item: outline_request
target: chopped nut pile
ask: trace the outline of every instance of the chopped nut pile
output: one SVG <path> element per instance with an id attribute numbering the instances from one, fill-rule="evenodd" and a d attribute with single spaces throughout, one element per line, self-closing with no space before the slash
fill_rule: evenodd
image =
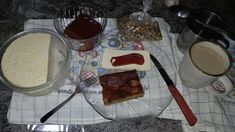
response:
<path id="1" fill-rule="evenodd" d="M 161 40 L 162 38 L 158 22 L 156 21 L 148 21 L 138 22 L 134 20 L 132 20 L 127 17 L 119 17 L 121 18 L 117 18 L 117 26 L 119 30 L 119 31 L 122 35 L 127 37 L 132 40 Z"/>

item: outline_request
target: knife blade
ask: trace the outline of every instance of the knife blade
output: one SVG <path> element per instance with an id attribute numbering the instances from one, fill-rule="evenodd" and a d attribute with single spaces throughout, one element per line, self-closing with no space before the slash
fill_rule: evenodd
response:
<path id="1" fill-rule="evenodd" d="M 150 53 L 150 57 L 154 64 L 157 68 L 164 80 L 167 85 L 169 90 L 177 103 L 184 115 L 190 126 L 194 126 L 196 124 L 197 120 L 196 116 L 193 113 L 187 104 L 180 92 L 178 91 L 173 82 L 163 67 L 157 59 L 151 54 Z"/>

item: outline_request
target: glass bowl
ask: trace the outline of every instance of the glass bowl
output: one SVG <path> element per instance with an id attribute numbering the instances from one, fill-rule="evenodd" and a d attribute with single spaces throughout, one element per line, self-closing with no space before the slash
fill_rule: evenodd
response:
<path id="1" fill-rule="evenodd" d="M 67 7 L 61 10 L 58 18 L 54 20 L 54 24 L 55 28 L 59 34 L 63 35 L 66 39 L 68 39 L 71 43 L 69 44 L 70 48 L 79 51 L 87 51 L 91 50 L 98 45 L 101 41 L 102 35 L 105 28 L 106 27 L 107 19 L 106 11 L 99 6 L 94 3 L 88 2 L 80 2 L 79 5 Z M 100 32 L 96 35 L 90 38 L 86 39 L 74 39 L 65 34 L 64 32 L 67 26 L 68 27 L 79 15 L 85 15 L 90 17 L 101 25 L 102 28 Z M 93 30 L 88 27 L 87 26 L 87 30 Z"/>
<path id="2" fill-rule="evenodd" d="M 15 35 L 5 42 L 0 51 L 0 60 L 1 64 L 0 73 L 0 79 L 3 84 L 7 87 L 13 89 L 14 91 L 22 93 L 27 95 L 36 96 L 45 95 L 50 93 L 54 91 L 64 84 L 65 79 L 70 76 L 69 75 L 69 70 L 71 59 L 71 51 L 63 37 L 57 33 L 53 31 L 45 29 L 31 29 L 19 33 Z M 32 35 L 38 33 L 45 34 L 49 34 L 50 36 L 49 58 L 48 65 L 48 71 L 47 82 L 43 84 L 36 86 L 28 87 L 24 87 L 18 86 L 12 82 L 7 79 L 3 73 L 2 64 L 2 62 L 3 56 L 7 48 L 16 40 L 22 37 L 30 34 Z M 42 40 L 38 39 L 39 43 L 39 45 Z M 28 51 L 24 51 L 25 54 Z"/>
<path id="3" fill-rule="evenodd" d="M 143 97 L 141 97 L 119 103 L 108 105 L 104 105 L 102 92 L 102 88 L 99 82 L 94 86 L 86 88 L 83 91 L 84 96 L 88 103 L 101 115 L 105 118 L 113 120 L 120 122 L 124 122 L 131 123 L 140 122 L 145 120 L 154 118 L 159 116 L 170 103 L 173 98 L 166 84 L 158 70 L 151 61 L 151 70 L 147 71 L 137 71 L 139 77 L 145 93 Z M 158 51 L 154 53 L 157 58 L 171 78 L 174 83 L 176 83 L 177 73 L 171 62 L 169 57 L 163 52 Z M 85 63 L 87 63 L 87 67 L 84 63 L 84 67 L 82 71 L 87 71 L 90 64 L 93 60 L 87 60 Z M 103 75 L 118 72 L 116 71 L 120 72 L 120 70 L 106 70 L 102 73 Z M 93 69 L 89 71 L 94 71 Z"/>

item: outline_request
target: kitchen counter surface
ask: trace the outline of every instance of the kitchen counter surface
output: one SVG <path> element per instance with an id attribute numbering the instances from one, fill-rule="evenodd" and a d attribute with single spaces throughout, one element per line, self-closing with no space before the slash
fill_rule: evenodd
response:
<path id="1" fill-rule="evenodd" d="M 34 18 L 44 18 L 46 19 L 51 18 L 56 18 L 56 14 L 60 8 L 68 4 L 73 4 L 80 1 L 73 2 L 72 0 L 60 0 L 59 2 L 55 0 L 1 0 L 0 9 L 0 43 L 1 45 L 11 36 L 23 30 L 23 24 L 26 20 Z M 183 131 L 180 121 L 176 120 L 160 119 L 156 118 L 156 119 L 140 123 L 130 125 L 122 123 L 113 122 L 103 123 L 92 125 L 85 126 L 85 132 L 95 131 L 96 132 L 133 132 L 139 132 L 137 131 L 146 132 L 164 132 L 173 132 L 179 132 Z M 206 8 L 215 12 L 222 15 L 228 26 L 231 32 L 235 32 L 235 12 L 233 8 L 235 4 L 235 1 L 231 0 L 217 0 L 216 2 L 212 0 L 180 0 L 181 4 L 187 5 L 192 8 Z M 108 11 L 108 17 L 117 18 L 115 17 L 125 16 L 135 11 L 142 10 L 142 0 L 117 0 L 119 1 L 111 0 L 96 0 L 95 2 L 101 6 Z M 0 132 L 9 131 L 21 131 L 19 132 L 27 131 L 27 125 L 22 125 L 10 124 L 7 120 L 7 111 L 11 100 L 12 90 L 8 89 L 2 85 L 0 85 Z M 185 20 L 178 18 L 169 12 L 169 10 L 164 4 L 164 0 L 155 0 L 153 3 L 152 8 L 149 12 L 152 16 L 165 18 L 164 19 L 168 22 L 171 27 L 171 32 L 180 33 L 183 28 L 185 24 Z M 81 130 L 81 126 L 77 125 L 76 128 L 70 128 L 70 131 Z"/>

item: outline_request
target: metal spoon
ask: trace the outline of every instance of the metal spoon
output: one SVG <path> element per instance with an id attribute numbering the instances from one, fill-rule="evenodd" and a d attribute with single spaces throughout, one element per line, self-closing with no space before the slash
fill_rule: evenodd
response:
<path id="1" fill-rule="evenodd" d="M 191 8 L 184 5 L 174 5 L 176 6 L 171 6 L 170 9 L 171 13 L 172 13 L 181 18 L 184 18 L 193 19 L 198 23 L 209 29 L 214 31 L 226 37 L 228 37 L 232 39 L 233 40 L 235 40 L 235 36 L 232 32 L 224 30 L 224 29 L 219 28 L 212 25 L 207 24 L 201 21 L 192 15 L 191 15 L 193 11 L 193 9 L 191 9 Z"/>
<path id="2" fill-rule="evenodd" d="M 183 18 L 187 18 L 192 10 L 192 9 L 184 5 L 174 5 L 176 6 L 171 6 L 170 8 L 170 12 L 177 16 L 178 17 Z"/>

